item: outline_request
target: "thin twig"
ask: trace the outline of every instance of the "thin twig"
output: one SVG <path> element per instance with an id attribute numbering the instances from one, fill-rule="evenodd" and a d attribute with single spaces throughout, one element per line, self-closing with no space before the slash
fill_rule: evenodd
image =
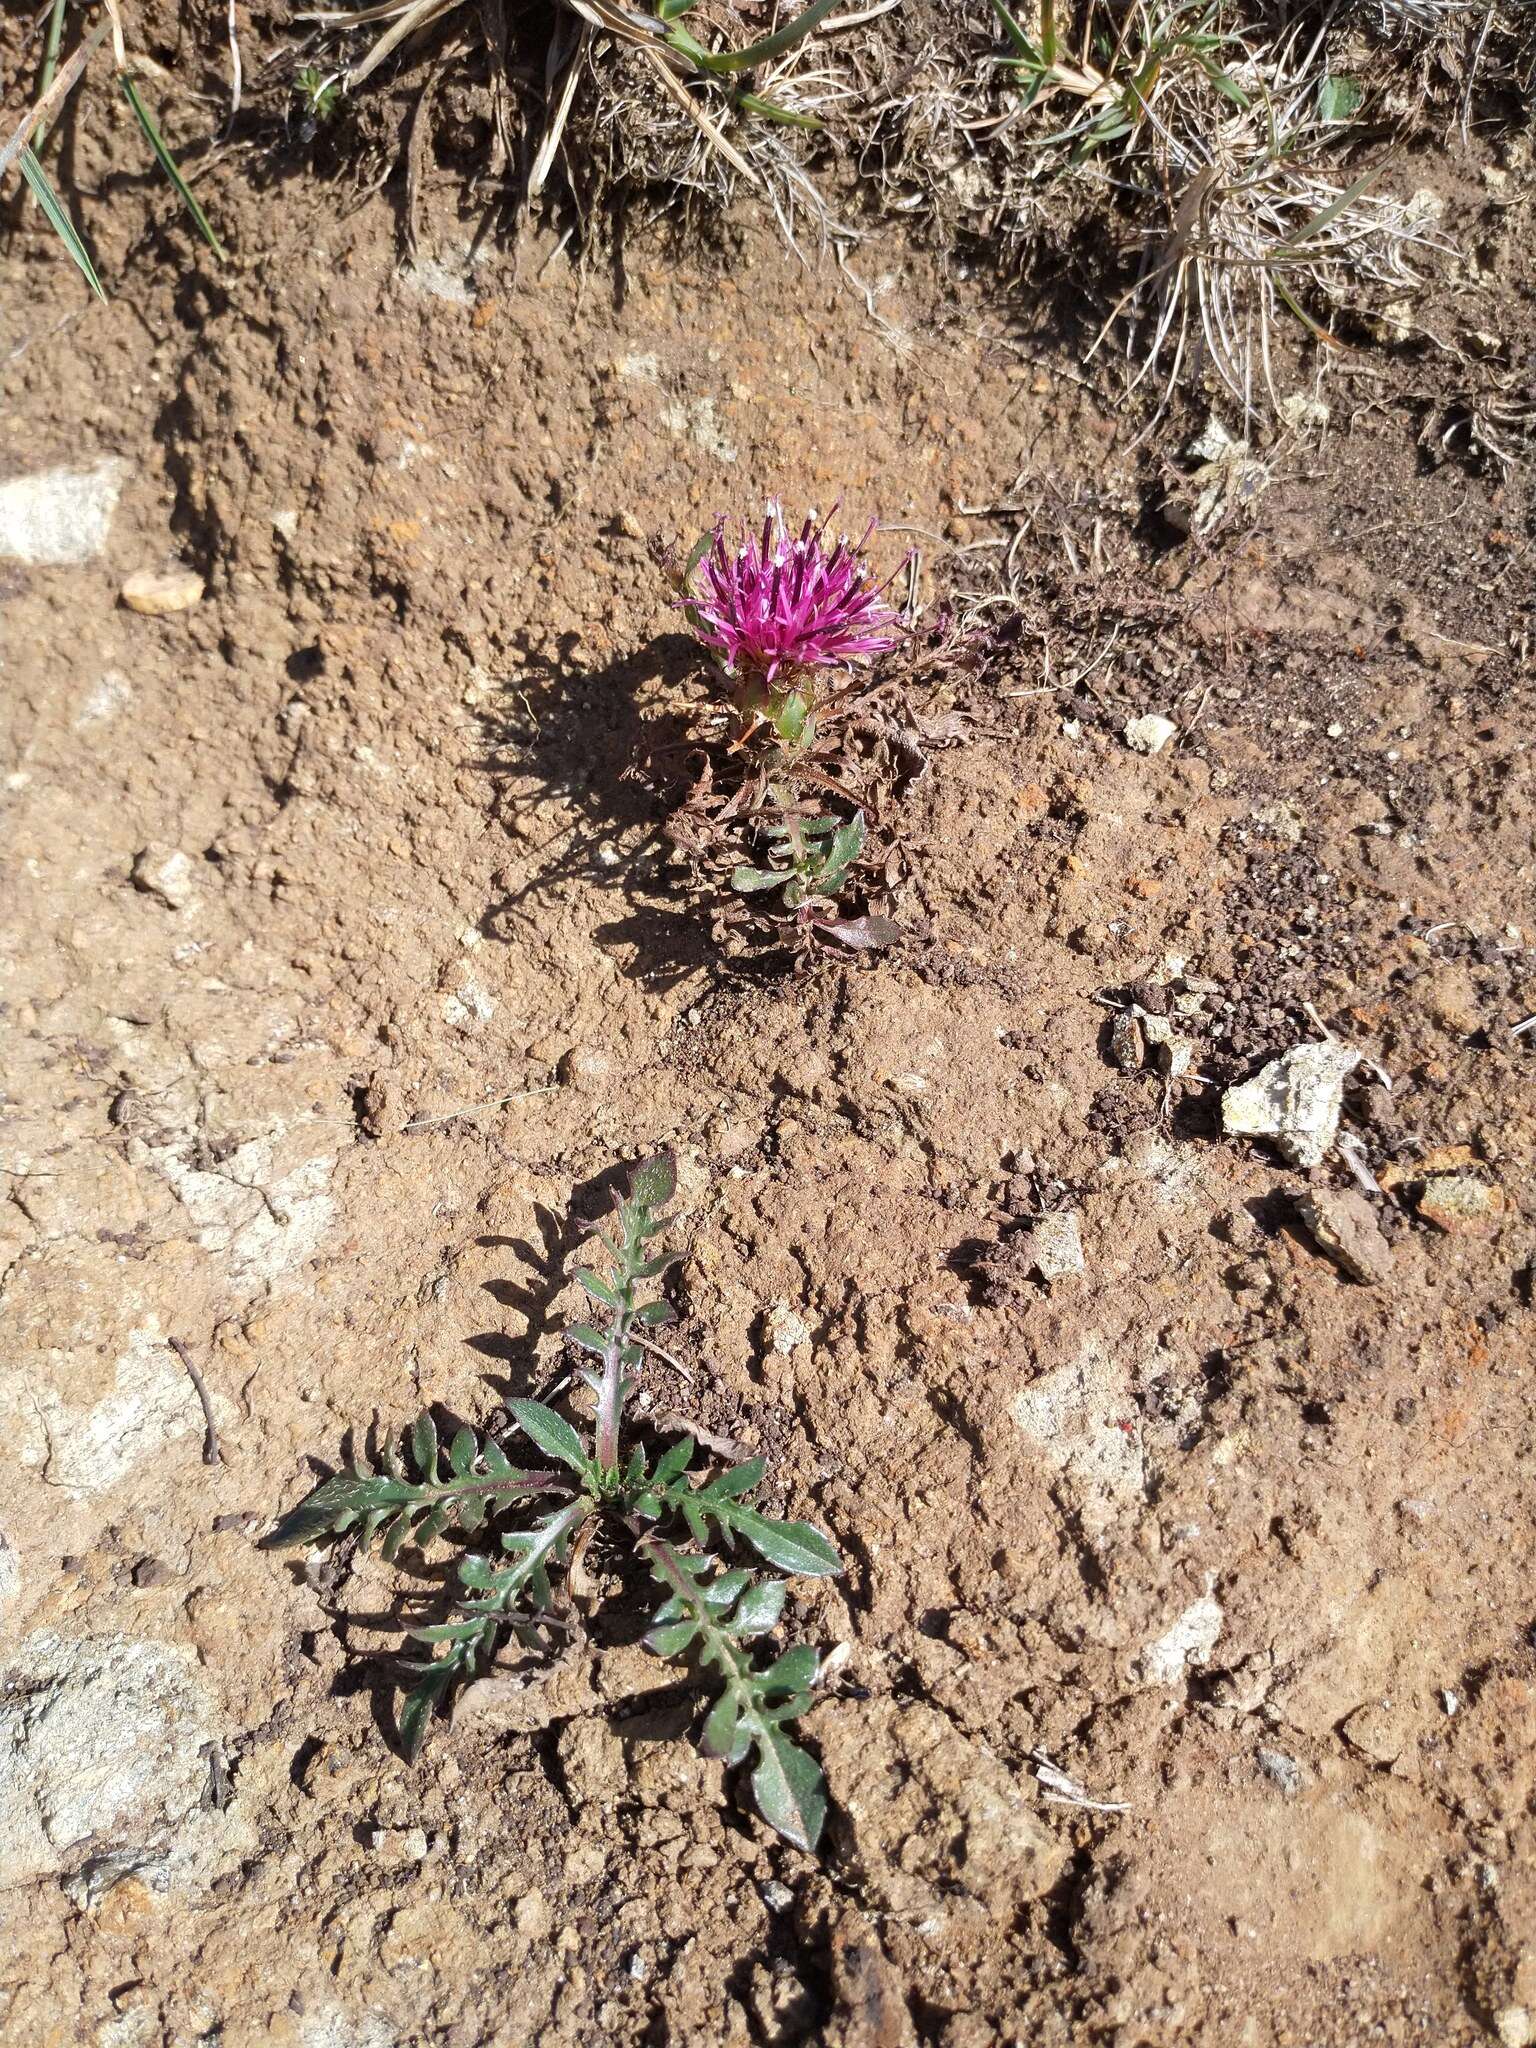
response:
<path id="1" fill-rule="evenodd" d="M 512 1093 L 483 1103 L 463 1106 L 437 1115 L 412 1119 L 400 1127 L 401 1134 L 412 1133 L 462 1118 L 469 1118 L 506 1105 L 512 1102 L 556 1091 L 556 1083 L 541 1086 Z"/>
<path id="2" fill-rule="evenodd" d="M 662 1347 L 650 1339 L 632 1330 L 629 1340 L 657 1356 L 666 1363 L 689 1385 L 693 1385 L 693 1374 Z"/>
<path id="3" fill-rule="evenodd" d="M 243 74 L 236 15 L 236 0 L 228 0 L 227 28 L 231 62 L 231 104 L 224 128 L 225 136 L 231 133 L 241 105 L 243 85 Z"/>
<path id="4" fill-rule="evenodd" d="M 678 1409 L 671 1409 L 659 1413 L 653 1418 L 658 1429 L 677 1429 L 693 1437 L 719 1456 L 732 1459 L 742 1459 L 748 1455 L 750 1447 L 735 1438 L 712 1431 L 692 1416 Z"/>
<path id="5" fill-rule="evenodd" d="M 223 1460 L 211 1400 L 205 1381 L 186 1344 L 177 1336 L 169 1336 L 166 1340 L 185 1368 L 200 1402 L 205 1422 L 205 1434 L 202 1458 L 204 1464 L 213 1467 L 221 1466 Z"/>

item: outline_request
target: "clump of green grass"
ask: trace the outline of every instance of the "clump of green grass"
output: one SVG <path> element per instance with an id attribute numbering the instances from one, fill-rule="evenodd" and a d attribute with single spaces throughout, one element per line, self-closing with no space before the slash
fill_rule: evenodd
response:
<path id="1" fill-rule="evenodd" d="M 654 0 L 646 10 L 602 0 L 555 0 L 552 30 L 542 52 L 530 41 L 537 24 L 520 21 L 511 28 L 494 9 L 502 47 L 485 42 L 498 164 L 525 162 L 524 197 L 535 200 L 562 163 L 579 204 L 618 182 L 723 206 L 742 183 L 768 202 L 791 242 L 800 219 L 808 216 L 825 237 L 831 218 L 804 161 L 804 144 L 853 93 L 849 75 L 821 35 L 836 10 L 849 14 L 848 0 L 813 0 L 782 15 L 766 33 L 744 36 L 733 11 L 688 0 Z M 421 60 L 424 94 L 443 64 L 469 55 L 490 11 L 463 0 L 392 0 L 392 5 L 317 9 L 299 16 L 325 46 L 329 72 L 311 66 L 304 74 L 344 97 L 360 90 L 393 59 Z M 543 69 L 543 86 L 511 90 L 510 42 Z M 882 13 L 896 0 L 877 0 L 858 17 Z M 522 114 L 522 147 L 512 141 L 514 115 Z"/>
<path id="2" fill-rule="evenodd" d="M 94 295 L 104 301 L 107 295 L 72 215 L 46 167 L 43 154 L 48 133 L 66 99 L 84 77 L 96 52 L 111 35 L 113 73 L 150 151 L 215 258 L 222 261 L 225 253 L 204 211 L 187 182 L 141 89 L 140 78 L 159 69 L 128 54 L 117 0 L 106 0 L 107 18 L 82 37 L 67 59 L 61 59 L 66 27 L 67 0 L 52 0 L 46 27 L 37 99 L 0 150 L 0 178 L 14 160 L 44 215 Z"/>
<path id="3" fill-rule="evenodd" d="M 1001 35 L 986 67 L 993 104 L 968 129 L 1005 158 L 1004 177 L 1027 233 L 1054 192 L 1087 179 L 1131 222 L 1139 251 L 1135 279 L 1114 301 L 1093 350 L 1120 334 L 1132 389 L 1151 378 L 1164 392 L 1207 377 L 1249 412 L 1281 404 L 1276 379 L 1276 337 L 1285 325 L 1331 349 L 1337 318 L 1404 302 L 1422 285 L 1427 260 L 1450 251 L 1429 203 L 1386 190 L 1389 155 L 1358 164 L 1369 96 L 1333 12 L 1275 35 L 1258 0 L 1140 0 L 1112 9 L 1105 0 L 1039 0 L 1027 21 L 1004 0 L 989 0 Z"/>

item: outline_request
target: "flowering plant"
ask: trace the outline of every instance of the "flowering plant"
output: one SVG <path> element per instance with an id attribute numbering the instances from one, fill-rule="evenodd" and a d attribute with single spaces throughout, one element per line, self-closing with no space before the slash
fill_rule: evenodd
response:
<path id="1" fill-rule="evenodd" d="M 808 515 L 797 535 L 789 532 L 779 500 L 773 499 L 760 531 L 741 524 L 733 535 L 723 517 L 695 549 L 682 576 L 682 604 L 701 643 L 718 656 L 753 724 L 764 719 L 787 748 L 800 749 L 813 739 L 818 701 L 818 677 L 827 670 L 845 670 L 861 659 L 896 646 L 899 621 L 865 555 L 875 522 L 856 543 L 843 534 L 828 546 L 828 521 Z"/>

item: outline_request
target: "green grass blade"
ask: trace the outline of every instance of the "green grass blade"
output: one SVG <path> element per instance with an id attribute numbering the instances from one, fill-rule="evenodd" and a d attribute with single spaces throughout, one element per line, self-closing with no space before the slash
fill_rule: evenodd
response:
<path id="1" fill-rule="evenodd" d="M 792 111 L 754 93 L 744 91 L 735 94 L 735 105 L 742 110 L 780 124 L 808 130 L 820 130 L 823 124 L 818 118 L 802 112 Z"/>
<path id="2" fill-rule="evenodd" d="M 65 0 L 54 0 L 46 40 L 44 57 L 39 83 L 39 99 L 45 97 L 53 83 L 57 73 L 65 10 Z M 41 153 L 48 131 L 48 123 L 39 122 L 32 139 L 32 146 L 35 152 Z"/>
<path id="3" fill-rule="evenodd" d="M 667 39 L 669 46 L 690 59 L 701 71 L 710 72 L 717 68 L 716 58 L 679 22 L 671 28 Z"/>
<path id="4" fill-rule="evenodd" d="M 1384 161 L 1369 169 L 1327 205 L 1275 244 L 1278 249 L 1293 250 L 1326 227 L 1375 181 L 1385 167 Z"/>
<path id="5" fill-rule="evenodd" d="M 1023 62 L 1035 69 L 1049 68 L 1042 52 L 1035 49 L 1015 17 L 1001 0 L 990 0 L 1009 40 L 1014 46 Z"/>
<path id="6" fill-rule="evenodd" d="M 716 73 L 728 73 L 752 68 L 784 53 L 805 37 L 839 4 L 841 0 L 811 0 L 800 14 L 773 33 L 742 49 L 712 53 L 709 68 Z"/>
<path id="7" fill-rule="evenodd" d="M 90 257 L 59 197 L 33 150 L 29 146 L 22 149 L 19 160 L 22 172 L 42 211 L 59 236 L 89 286 L 98 299 L 105 303 L 106 295 Z"/>
<path id="8" fill-rule="evenodd" d="M 189 212 L 203 237 L 217 259 L 223 262 L 226 253 L 210 225 L 199 203 L 186 183 L 157 126 L 138 93 L 135 82 L 127 74 L 120 74 L 120 82 L 131 107 L 160 164 Z"/>

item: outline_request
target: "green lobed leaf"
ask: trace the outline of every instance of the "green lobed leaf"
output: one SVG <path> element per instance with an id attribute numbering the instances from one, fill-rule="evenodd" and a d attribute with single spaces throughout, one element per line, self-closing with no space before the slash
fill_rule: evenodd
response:
<path id="1" fill-rule="evenodd" d="M 679 1655 L 689 1647 L 698 1633 L 697 1623 L 686 1618 L 651 1628 L 644 1639 L 646 1646 L 659 1656 L 672 1657 Z"/>
<path id="2" fill-rule="evenodd" d="M 782 842 L 792 842 L 796 828 L 802 840 L 811 841 L 835 834 L 844 822 L 835 816 L 825 815 L 797 821 L 794 829 L 788 824 L 774 824 L 765 828 L 770 839 Z"/>
<path id="3" fill-rule="evenodd" d="M 1317 106 L 1319 118 L 1327 124 L 1347 122 L 1357 113 L 1365 98 L 1364 89 L 1357 80 L 1344 75 L 1330 74 L 1321 81 L 1318 89 Z"/>
<path id="4" fill-rule="evenodd" d="M 824 1824 L 827 1806 L 824 1775 L 815 1760 L 778 1727 L 774 1726 L 758 1740 L 759 1761 L 750 1779 L 755 1801 L 762 1817 L 785 1838 L 808 1852 L 815 1850 Z"/>
<path id="5" fill-rule="evenodd" d="M 410 1431 L 413 1461 L 421 1465 L 422 1477 L 409 1479 L 391 1434 L 381 1447 L 385 1470 L 377 1474 L 360 1464 L 319 1484 L 260 1541 L 263 1550 L 293 1547 L 358 1526 L 365 1547 L 387 1527 L 386 1556 L 392 1559 L 408 1539 L 425 1545 L 453 1522 L 473 1531 L 489 1513 L 532 1495 L 562 1490 L 551 1472 L 519 1470 L 490 1438 L 480 1439 L 468 1428 L 457 1433 L 450 1459 L 454 1471 L 448 1479 L 437 1477 L 437 1434 L 429 1416 L 422 1416 Z M 474 1470 L 476 1453 L 483 1451 L 485 1472 Z M 429 1449 L 431 1460 L 423 1465 L 415 1454 Z"/>
<path id="6" fill-rule="evenodd" d="M 842 1569 L 840 1557 L 828 1539 L 812 1525 L 802 1521 L 788 1522 L 771 1519 L 751 1509 L 737 1507 L 730 1518 L 730 1526 L 747 1540 L 760 1556 L 781 1571 L 797 1575 L 817 1577 L 838 1576 Z"/>
<path id="7" fill-rule="evenodd" d="M 769 1563 L 790 1574 L 819 1577 L 837 1576 L 842 1568 L 838 1552 L 823 1533 L 805 1521 L 780 1521 L 747 1506 L 740 1497 L 758 1484 L 763 1475 L 763 1460 L 755 1458 L 722 1474 L 699 1489 L 690 1488 L 681 1470 L 662 1479 L 659 1465 L 650 1486 L 674 1512 L 681 1513 L 696 1543 L 706 1542 L 708 1526 L 712 1521 L 729 1539 L 740 1536 Z"/>
<path id="8" fill-rule="evenodd" d="M 275 1549 L 297 1546 L 323 1534 L 343 1531 L 362 1515 L 378 1508 L 395 1504 L 400 1498 L 400 1482 L 350 1471 L 341 1473 L 317 1486 L 306 1499 L 290 1510 L 262 1540 L 260 1548 Z"/>
<path id="9" fill-rule="evenodd" d="M 781 1579 L 758 1581 L 748 1586 L 737 1602 L 730 1623 L 732 1633 L 739 1639 L 748 1639 L 771 1632 L 781 1619 L 787 1593 L 786 1583 Z"/>
<path id="10" fill-rule="evenodd" d="M 779 886 L 793 878 L 788 874 L 739 864 L 732 872 L 731 887 L 739 893 L 757 893 Z"/>
<path id="11" fill-rule="evenodd" d="M 752 1491 L 761 1481 L 767 1468 L 764 1458 L 756 1457 L 731 1468 L 710 1482 L 706 1490 L 706 1497 L 712 1500 L 718 1498 L 740 1499 Z"/>
<path id="12" fill-rule="evenodd" d="M 725 1614 L 750 1583 L 750 1573 L 743 1567 L 731 1567 L 705 1580 L 701 1578 L 698 1585 L 698 1592 L 706 1607 L 714 1614 Z"/>
<path id="13" fill-rule="evenodd" d="M 700 1662 L 718 1669 L 725 1688 L 708 1715 L 700 1742 L 706 1752 L 739 1764 L 755 1749 L 757 1758 L 751 1782 L 759 1813 L 787 1839 L 808 1850 L 815 1848 L 824 1822 L 827 1802 L 823 1776 L 814 1759 L 790 1739 L 783 1726 L 810 1705 L 804 1686 L 814 1677 L 817 1659 L 813 1649 L 787 1653 L 761 1674 L 753 1670 L 745 1642 L 774 1624 L 783 1605 L 783 1582 L 751 1584 L 739 1569 L 708 1579 L 709 1557 L 682 1552 L 650 1533 L 638 1545 L 654 1576 L 669 1592 L 645 1641 L 661 1655 L 678 1655 L 695 1648 Z"/>
<path id="14" fill-rule="evenodd" d="M 668 1149 L 654 1155 L 637 1166 L 631 1176 L 629 1184 L 629 1199 L 648 1214 L 653 1214 L 673 1199 L 677 1189 L 675 1153 Z"/>
<path id="15" fill-rule="evenodd" d="M 765 1694 L 798 1694 L 806 1691 L 814 1684 L 820 1663 L 820 1655 L 812 1644 L 798 1644 L 786 1651 L 770 1666 L 758 1676 L 759 1689 Z"/>
<path id="16" fill-rule="evenodd" d="M 839 879 L 862 851 L 866 836 L 866 827 L 863 812 L 858 812 L 852 820 L 838 829 L 832 839 L 825 872 L 828 878 L 835 874 Z"/>
<path id="17" fill-rule="evenodd" d="M 426 1478 L 435 1477 L 438 1448 L 438 1437 L 435 1422 L 429 1411 L 423 1410 L 411 1429 L 411 1451 L 418 1471 Z"/>
<path id="18" fill-rule="evenodd" d="M 740 1728 L 740 1697 L 734 1690 L 727 1690 L 719 1698 L 707 1719 L 699 1741 L 699 1747 L 704 1754 L 734 1764 L 743 1761 L 750 1746 L 751 1736 Z"/>
<path id="19" fill-rule="evenodd" d="M 444 1696 L 455 1674 L 448 1660 L 439 1660 L 406 1694 L 397 1716 L 398 1739 L 407 1756 L 413 1760 L 419 1754 L 433 1711 Z"/>
<path id="20" fill-rule="evenodd" d="M 672 1442 L 663 1452 L 652 1476 L 652 1483 L 663 1487 L 686 1470 L 694 1454 L 696 1447 L 694 1437 L 686 1435 Z"/>
<path id="21" fill-rule="evenodd" d="M 431 1625 L 410 1631 L 411 1639 L 428 1643 L 451 1642 L 463 1642 L 477 1639 L 484 1631 L 484 1622 L 478 1618 Z"/>
<path id="22" fill-rule="evenodd" d="M 618 1309 L 622 1304 L 622 1297 L 618 1291 L 588 1269 L 578 1269 L 574 1277 L 589 1294 L 609 1308 Z"/>
<path id="23" fill-rule="evenodd" d="M 592 1465 L 576 1432 L 566 1420 L 545 1404 L 525 1399 L 509 1402 L 509 1409 L 521 1430 L 543 1451 L 585 1478 L 591 1473 Z"/>

